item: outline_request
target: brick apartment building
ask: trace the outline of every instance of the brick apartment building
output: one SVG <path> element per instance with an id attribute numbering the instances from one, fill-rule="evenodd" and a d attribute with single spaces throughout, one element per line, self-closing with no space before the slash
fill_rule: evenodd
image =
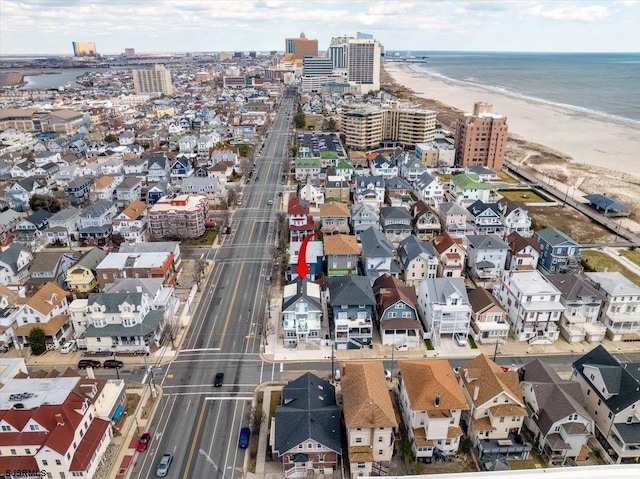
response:
<path id="1" fill-rule="evenodd" d="M 148 220 L 152 237 L 156 240 L 167 239 L 180 239 L 197 238 L 205 234 L 205 222 L 208 211 L 208 201 L 206 195 L 169 195 L 161 198 L 148 210 Z"/>
<path id="2" fill-rule="evenodd" d="M 485 166 L 497 171 L 501 171 L 504 160 L 508 129 L 505 116 L 492 113 L 492 105 L 484 102 L 475 102 L 473 113 L 462 113 L 458 120 L 455 138 L 455 165 L 459 167 L 474 166 Z"/>

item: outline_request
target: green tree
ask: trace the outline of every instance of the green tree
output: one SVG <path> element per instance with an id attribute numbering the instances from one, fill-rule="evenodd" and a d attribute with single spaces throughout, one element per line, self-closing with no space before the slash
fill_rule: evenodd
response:
<path id="1" fill-rule="evenodd" d="M 105 142 L 110 143 L 118 143 L 119 141 L 117 136 L 113 134 L 110 134 L 105 136 Z"/>
<path id="2" fill-rule="evenodd" d="M 32 211 L 36 211 L 40 209 L 44 209 L 52 214 L 59 212 L 62 208 L 62 201 L 50 194 L 41 195 L 39 194 L 34 194 L 29 201 L 29 205 Z"/>
<path id="3" fill-rule="evenodd" d="M 246 144 L 243 143 L 238 146 L 238 154 L 241 156 L 247 156 L 250 151 L 252 151 L 252 147 L 250 145 Z"/>
<path id="4" fill-rule="evenodd" d="M 306 125 L 306 120 L 305 115 L 301 108 L 299 107 L 295 116 L 294 117 L 294 123 L 296 128 L 301 129 L 305 127 Z"/>
<path id="5" fill-rule="evenodd" d="M 39 355 L 43 354 L 46 350 L 46 335 L 43 329 L 38 327 L 34 327 L 30 332 L 28 337 L 29 345 L 34 355 Z"/>

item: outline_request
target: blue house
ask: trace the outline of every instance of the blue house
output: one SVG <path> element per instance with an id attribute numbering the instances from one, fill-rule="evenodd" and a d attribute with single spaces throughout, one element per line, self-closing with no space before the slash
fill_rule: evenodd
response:
<path id="1" fill-rule="evenodd" d="M 69 200 L 71 206 L 79 206 L 89 200 L 89 195 L 92 179 L 87 177 L 78 177 L 68 182 L 65 188 L 65 194 Z"/>
<path id="2" fill-rule="evenodd" d="M 372 288 L 368 279 L 362 276 L 342 276 L 338 277 L 330 277 L 328 281 L 331 309 L 333 314 L 336 349 L 359 349 L 364 345 L 372 344 L 374 309 L 376 303 Z"/>
<path id="3" fill-rule="evenodd" d="M 535 233 L 540 245 L 540 258 L 537 266 L 545 272 L 553 274 L 572 272 L 581 269 L 580 260 L 580 245 L 562 232 L 553 228 L 549 227 Z"/>
<path id="4" fill-rule="evenodd" d="M 169 183 L 165 180 L 161 180 L 149 186 L 147 193 L 147 204 L 152 205 L 156 203 L 160 198 L 167 195 L 172 194 L 172 189 Z"/>
<path id="5" fill-rule="evenodd" d="M 170 175 L 172 179 L 176 179 L 187 178 L 193 174 L 193 167 L 189 158 L 184 155 L 179 155 L 171 167 Z"/>

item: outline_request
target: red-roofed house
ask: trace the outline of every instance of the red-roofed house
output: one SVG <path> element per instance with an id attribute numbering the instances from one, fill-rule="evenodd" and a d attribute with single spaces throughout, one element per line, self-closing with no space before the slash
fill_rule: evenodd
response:
<path id="1" fill-rule="evenodd" d="M 290 243 L 301 241 L 303 241 L 305 237 L 314 232 L 315 227 L 313 217 L 310 215 L 309 202 L 298 198 L 294 198 L 289 201 L 287 213 L 288 214 L 290 235 Z"/>

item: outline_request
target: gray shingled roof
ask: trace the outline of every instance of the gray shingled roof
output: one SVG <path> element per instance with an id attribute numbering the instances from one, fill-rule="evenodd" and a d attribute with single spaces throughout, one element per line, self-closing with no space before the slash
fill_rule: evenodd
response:
<path id="1" fill-rule="evenodd" d="M 296 294 L 284 300 L 282 307 L 282 311 L 288 310 L 291 306 L 300 301 L 307 303 L 311 306 L 315 307 L 317 311 L 318 310 L 322 311 L 322 304 L 315 298 L 309 295 L 307 291 L 308 280 L 304 279 L 303 280 L 297 279 L 297 289 Z"/>
<path id="2" fill-rule="evenodd" d="M 390 241 L 386 238 L 385 234 L 372 227 L 370 227 L 360 233 L 359 238 L 362 245 L 362 252 L 367 258 L 382 257 L 394 257 L 394 248 Z"/>
<path id="3" fill-rule="evenodd" d="M 469 244 L 478 250 L 505 250 L 505 251 L 509 249 L 508 245 L 503 241 L 496 235 L 492 234 L 493 235 L 466 235 Z"/>
<path id="4" fill-rule="evenodd" d="M 571 301 L 580 300 L 586 297 L 590 297 L 597 301 L 603 301 L 606 297 L 603 291 L 599 290 L 584 276 L 576 274 L 544 274 L 545 278 L 559 290 L 563 299 Z"/>
<path id="5" fill-rule="evenodd" d="M 348 276 L 329 277 L 328 282 L 332 307 L 343 305 L 357 305 L 374 306 L 376 302 L 370 282 L 367 277 L 361 276 Z"/>
<path id="6" fill-rule="evenodd" d="M 535 233 L 540 239 L 545 241 L 548 245 L 555 246 L 567 242 L 577 245 L 577 243 L 572 239 L 564 233 L 556 229 L 551 227 L 547 227 L 542 230 Z"/>
<path id="7" fill-rule="evenodd" d="M 112 201 L 101 199 L 96 202 L 85 209 L 81 214 L 82 217 L 86 217 L 90 215 L 96 217 L 100 216 L 113 207 Z"/>
<path id="8" fill-rule="evenodd" d="M 146 336 L 152 334 L 157 328 L 160 322 L 162 321 L 164 312 L 161 310 L 152 310 L 143 318 L 142 322 L 132 326 L 125 326 L 121 324 L 111 324 L 98 328 L 92 325 L 94 324 L 89 324 L 84 334 L 85 336 L 90 337 L 124 336 Z"/>
<path id="9" fill-rule="evenodd" d="M 335 400 L 335 389 L 330 383 L 310 373 L 307 373 L 286 385 L 282 391 L 282 403 L 276 408 L 275 419 L 275 427 L 274 450 L 278 451 L 281 455 L 310 439 L 336 452 L 341 455 L 340 418 L 340 412 Z"/>
<path id="10" fill-rule="evenodd" d="M 459 294 L 462 300 L 462 304 L 469 304 L 468 296 L 466 290 L 463 278 L 428 278 L 423 281 L 427 281 L 427 294 L 430 301 L 439 304 L 445 304 L 448 297 L 455 293 Z"/>
<path id="11" fill-rule="evenodd" d="M 107 307 L 105 313 L 109 314 L 113 313 L 120 314 L 119 306 L 126 302 L 128 304 L 136 306 L 141 306 L 143 294 L 136 292 L 124 292 L 120 293 L 89 293 L 88 298 L 88 306 L 90 307 L 95 304 Z"/>
<path id="12" fill-rule="evenodd" d="M 86 268 L 91 270 L 95 269 L 98 264 L 103 261 L 107 254 L 102 248 L 94 247 L 85 253 L 76 265 L 82 266 Z"/>
<path id="13" fill-rule="evenodd" d="M 430 256 L 436 256 L 436 254 L 432 243 L 421 240 L 414 235 L 411 235 L 399 242 L 398 255 L 400 262 L 406 267 L 413 260 L 422 254 L 426 254 Z"/>
<path id="14" fill-rule="evenodd" d="M 0 262 L 5 264 L 12 269 L 13 274 L 17 273 L 19 270 L 17 265 L 17 261 L 21 252 L 26 249 L 21 243 L 17 242 L 13 242 L 8 248 L 0 253 Z"/>

